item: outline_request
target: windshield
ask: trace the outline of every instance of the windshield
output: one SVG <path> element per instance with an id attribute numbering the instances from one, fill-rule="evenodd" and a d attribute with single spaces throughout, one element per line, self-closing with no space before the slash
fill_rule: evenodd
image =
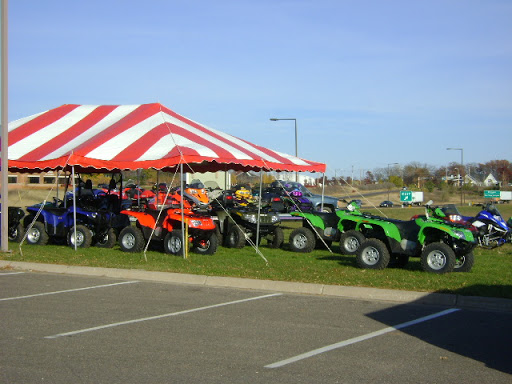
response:
<path id="1" fill-rule="evenodd" d="M 498 209 L 494 204 L 490 203 L 488 203 L 485 208 L 485 209 L 493 215 L 502 217 L 502 216 Z"/>
<path id="2" fill-rule="evenodd" d="M 448 205 L 444 205 L 446 206 L 442 207 L 443 212 L 447 215 L 460 215 L 460 213 L 457 208 L 454 204 L 450 204 Z"/>

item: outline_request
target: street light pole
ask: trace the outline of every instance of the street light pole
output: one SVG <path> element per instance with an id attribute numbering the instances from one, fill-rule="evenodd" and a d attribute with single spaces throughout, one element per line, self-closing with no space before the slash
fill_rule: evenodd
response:
<path id="1" fill-rule="evenodd" d="M 462 167 L 461 174 L 463 170 L 464 172 L 464 167 L 463 152 L 464 152 L 463 148 L 447 148 L 447 150 L 457 150 L 461 151 L 461 169 Z M 459 178 L 459 182 L 461 198 L 461 206 L 463 203 L 463 191 L 462 189 L 463 183 L 461 178 Z"/>
<path id="2" fill-rule="evenodd" d="M 396 162 L 394 163 L 388 163 L 387 168 L 388 166 L 388 184 L 390 181 L 390 165 L 396 165 L 400 164 Z M 391 186 L 389 186 L 388 189 L 388 202 L 390 199 L 390 192 Z"/>
<path id="3" fill-rule="evenodd" d="M 297 123 L 297 119 L 295 118 L 270 118 L 270 121 L 289 120 L 290 120 L 294 121 L 295 131 L 295 157 L 298 157 L 298 136 Z M 294 173 L 296 174 L 295 181 L 298 182 L 298 172 Z"/>

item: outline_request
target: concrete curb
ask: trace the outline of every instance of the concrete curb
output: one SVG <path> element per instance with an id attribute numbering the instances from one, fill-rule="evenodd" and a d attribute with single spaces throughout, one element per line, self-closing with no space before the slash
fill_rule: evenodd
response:
<path id="1" fill-rule="evenodd" d="M 74 266 L 23 262 L 0 260 L 0 269 L 8 269 L 67 274 L 89 276 L 98 276 L 127 279 L 132 279 L 214 287 L 236 288 L 266 291 L 274 291 L 290 293 L 340 297 L 365 300 L 393 302 L 400 303 L 413 303 L 475 309 L 480 309 L 512 312 L 512 300 L 508 299 L 468 296 L 464 296 L 456 294 L 447 294 L 393 290 L 385 289 L 304 283 L 264 280 L 187 274 L 126 269 Z"/>

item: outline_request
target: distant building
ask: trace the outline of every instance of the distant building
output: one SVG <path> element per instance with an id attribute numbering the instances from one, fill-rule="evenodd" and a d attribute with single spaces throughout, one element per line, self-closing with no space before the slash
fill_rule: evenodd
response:
<path id="1" fill-rule="evenodd" d="M 464 183 L 467 184 L 482 187 L 494 187 L 497 185 L 501 185 L 501 182 L 497 180 L 495 176 L 491 173 L 490 173 L 485 177 L 480 177 L 473 175 L 466 175 L 464 178 Z"/>

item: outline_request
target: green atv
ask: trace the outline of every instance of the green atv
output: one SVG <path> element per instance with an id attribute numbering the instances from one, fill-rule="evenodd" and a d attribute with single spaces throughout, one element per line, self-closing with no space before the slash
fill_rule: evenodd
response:
<path id="1" fill-rule="evenodd" d="M 410 256 L 420 257 L 422 268 L 426 271 L 437 273 L 446 273 L 454 270 L 467 272 L 471 270 L 474 260 L 472 250 L 476 245 L 476 241 L 471 231 L 463 227 L 430 219 L 428 215 L 413 220 L 405 221 L 385 218 L 365 213 L 361 213 L 356 205 L 352 203 L 346 210 L 340 210 L 332 214 L 304 213 L 294 215 L 303 217 L 303 227 L 293 231 L 290 236 L 290 246 L 294 251 L 303 252 L 310 252 L 321 239 L 328 244 L 339 240 L 341 252 L 345 254 L 355 254 L 357 265 L 362 268 L 375 269 L 385 269 L 390 263 L 402 267 L 406 265 Z"/>
<path id="2" fill-rule="evenodd" d="M 315 211 L 307 212 L 291 212 L 292 216 L 302 217 L 302 227 L 293 230 L 289 238 L 290 247 L 293 251 L 305 253 L 311 252 L 316 246 L 320 246 L 325 243 L 328 247 L 334 242 L 340 242 L 340 249 L 342 253 L 351 255 L 356 253 L 361 242 L 365 240 L 364 229 L 360 227 L 366 214 L 361 213 L 357 204 L 353 202 L 348 205 L 346 209 L 340 209 L 333 212 L 319 212 Z"/>

